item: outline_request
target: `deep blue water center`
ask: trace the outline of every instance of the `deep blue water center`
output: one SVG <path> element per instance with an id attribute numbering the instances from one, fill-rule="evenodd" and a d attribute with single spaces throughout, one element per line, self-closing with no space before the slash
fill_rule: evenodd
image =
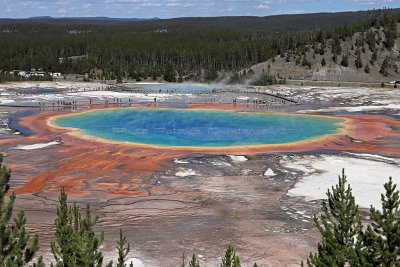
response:
<path id="1" fill-rule="evenodd" d="M 100 110 L 69 116 L 63 116 L 56 119 L 55 123 L 62 127 L 69 127 L 81 129 L 83 134 L 115 141 L 125 141 L 166 146 L 187 146 L 210 147 L 248 145 L 258 145 L 287 143 L 312 139 L 328 134 L 336 133 L 344 126 L 340 124 L 344 119 L 315 116 L 272 113 L 233 112 L 229 111 L 209 110 L 173 109 L 138 109 L 128 108 L 126 109 L 116 109 Z"/>

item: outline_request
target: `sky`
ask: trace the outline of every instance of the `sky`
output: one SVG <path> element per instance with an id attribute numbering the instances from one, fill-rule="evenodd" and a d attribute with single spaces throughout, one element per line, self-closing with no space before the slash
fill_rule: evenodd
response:
<path id="1" fill-rule="evenodd" d="M 264 16 L 282 14 L 291 14 L 325 12 L 353 11 L 375 9 L 384 7 L 395 8 L 400 7 L 400 0 L 284 0 L 197 0 L 80 0 L 67 0 L 63 1 L 59 0 L 0 0 L 1 7 L 0 12 L 0 18 L 24 18 L 38 16 L 67 17 L 87 17 L 102 16 L 120 18 L 150 18 L 157 17 L 162 18 L 185 17 L 232 16 Z"/>

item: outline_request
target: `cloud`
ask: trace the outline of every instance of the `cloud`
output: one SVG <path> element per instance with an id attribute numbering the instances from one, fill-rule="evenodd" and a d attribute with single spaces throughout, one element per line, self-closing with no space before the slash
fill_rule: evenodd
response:
<path id="1" fill-rule="evenodd" d="M 56 12 L 59 14 L 66 14 L 67 12 L 67 10 L 63 8 L 60 9 Z"/>
<path id="2" fill-rule="evenodd" d="M 375 1 L 367 0 L 355 0 L 353 1 L 361 5 L 374 5 L 376 4 Z"/>
<path id="3" fill-rule="evenodd" d="M 240 16 L 244 15 L 255 16 L 263 16 L 279 14 L 293 14 L 304 13 L 352 11 L 386 7 L 395 8 L 398 4 L 399 0 L 288 0 L 64 0 L 0 0 L 4 9 L 0 9 L 0 17 L 25 17 L 42 16 L 46 15 L 51 16 L 102 16 L 147 18 L 154 17 L 168 18 L 175 17 L 222 16 L 226 15 L 233 16 Z"/>
<path id="4" fill-rule="evenodd" d="M 276 12 L 279 14 L 299 14 L 307 12 L 303 9 L 291 9 L 289 10 L 280 10 Z"/>

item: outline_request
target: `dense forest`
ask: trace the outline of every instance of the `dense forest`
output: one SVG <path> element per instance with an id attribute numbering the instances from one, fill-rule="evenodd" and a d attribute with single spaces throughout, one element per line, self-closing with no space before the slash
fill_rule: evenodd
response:
<path id="1" fill-rule="evenodd" d="M 366 36 L 359 41 L 366 43 L 376 36 L 366 32 L 372 27 L 383 27 L 386 37 L 388 51 L 392 48 L 394 41 L 398 36 L 396 29 L 396 23 L 399 19 L 398 15 L 393 16 L 390 9 L 369 11 L 361 23 L 335 27 L 327 30 L 321 28 L 308 30 L 275 32 L 223 29 L 199 24 L 195 26 L 175 20 L 164 25 L 159 20 L 113 25 L 62 25 L 25 23 L 0 25 L 0 68 L 3 80 L 12 79 L 5 73 L 14 70 L 42 69 L 47 72 L 54 72 L 82 74 L 88 73 L 90 78 L 113 79 L 120 77 L 136 79 L 151 77 L 163 77 L 168 81 L 182 80 L 182 77 L 193 80 L 214 80 L 216 71 L 237 71 L 278 56 L 301 56 L 311 45 L 319 48 L 321 53 L 328 49 L 339 55 L 341 50 L 338 40 L 353 36 L 357 32 L 363 32 Z M 302 62 L 306 67 L 308 62 Z"/>
<path id="2" fill-rule="evenodd" d="M 166 19 L 153 18 L 149 19 L 121 18 L 93 17 L 62 17 L 58 18 L 48 17 L 36 17 L 24 19 L 14 19 L 0 18 L 0 24 L 7 24 L 18 23 L 33 24 L 38 23 L 45 24 L 68 25 L 117 25 L 118 29 L 125 25 L 131 30 L 136 29 L 140 27 L 149 29 L 151 26 L 155 29 L 162 27 L 170 27 L 176 25 L 185 25 L 195 27 L 241 31 L 275 32 L 279 31 L 323 29 L 327 30 L 332 28 L 349 24 L 355 24 L 363 22 L 370 15 L 371 11 L 358 11 L 356 12 L 318 13 L 282 15 L 277 15 L 261 17 L 251 16 L 233 16 L 211 17 L 185 17 Z M 392 14 L 400 14 L 400 8 L 391 9 Z M 92 27 L 93 30 L 100 31 L 105 29 L 102 27 Z"/>

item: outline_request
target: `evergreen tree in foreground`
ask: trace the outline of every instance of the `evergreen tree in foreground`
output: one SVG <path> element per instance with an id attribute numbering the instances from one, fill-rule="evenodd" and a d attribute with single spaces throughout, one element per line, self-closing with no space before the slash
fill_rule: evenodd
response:
<path id="1" fill-rule="evenodd" d="M 192 259 L 189 264 L 189 267 L 200 267 L 200 266 L 195 255 L 196 254 L 193 254 Z"/>
<path id="2" fill-rule="evenodd" d="M 223 259 L 222 260 L 221 267 L 241 267 L 240 261 L 239 257 L 235 255 L 235 252 L 233 247 L 229 246 L 227 250 Z"/>
<path id="3" fill-rule="evenodd" d="M 361 235 L 366 249 L 364 256 L 368 262 L 375 266 L 400 266 L 400 204 L 399 191 L 395 191 L 397 186 L 393 184 L 391 176 L 389 182 L 384 185 L 386 192 L 385 194 L 381 194 L 382 211 L 380 211 L 371 206 L 370 211 L 370 217 L 372 221 L 371 225 L 368 226 L 366 231 Z"/>
<path id="4" fill-rule="evenodd" d="M 130 251 L 130 243 L 127 243 L 126 238 L 127 237 L 123 236 L 122 229 L 120 229 L 120 239 L 118 243 L 117 241 L 118 246 L 117 247 L 119 257 L 118 258 L 118 262 L 117 267 L 126 267 L 125 260 L 126 262 L 126 258 Z M 130 266 L 131 267 L 133 267 L 133 263 L 131 261 Z"/>
<path id="5" fill-rule="evenodd" d="M 328 194 L 329 210 L 325 202 L 322 203 L 322 208 L 323 214 L 318 218 L 314 215 L 314 221 L 322 236 L 322 241 L 318 246 L 318 254 L 311 254 L 307 262 L 307 266 L 360 266 L 364 267 L 381 266 L 387 267 L 396 266 L 400 266 L 400 200 L 399 191 L 396 191 L 396 185 L 392 183 L 392 178 L 389 178 L 389 182 L 384 185 L 385 190 L 385 194 L 381 194 L 382 211 L 378 210 L 371 206 L 369 215 L 371 219 L 372 223 L 367 226 L 365 231 L 362 230 L 360 216 L 357 207 L 354 202 L 350 187 L 345 188 L 346 178 L 344 174 L 340 177 L 339 175 L 339 184 L 332 188 L 332 194 L 328 189 Z"/>
<path id="6" fill-rule="evenodd" d="M 11 193 L 8 203 L 5 202 L 5 198 L 9 190 L 9 183 L 11 172 L 11 170 L 2 165 L 3 155 L 0 153 L 0 266 L 14 267 L 25 266 L 30 262 L 31 262 L 36 253 L 39 249 L 39 238 L 37 234 L 33 237 L 30 245 L 28 247 L 28 242 L 30 238 L 30 234 L 25 229 L 26 218 L 24 212 L 20 211 L 14 219 L 14 224 L 10 224 L 10 220 L 12 216 L 16 196 L 15 191 Z M 34 266 L 43 267 L 42 257 L 40 257 L 38 261 Z"/>
<path id="7" fill-rule="evenodd" d="M 344 266 L 354 262 L 357 254 L 355 248 L 360 246 L 356 238 L 362 229 L 361 219 L 359 213 L 358 207 L 355 202 L 350 185 L 346 186 L 347 180 L 343 170 L 342 174 L 339 178 L 339 183 L 327 192 L 328 202 L 323 201 L 321 205 L 322 211 L 320 217 L 314 216 L 314 223 L 322 235 L 322 241 L 318 245 L 318 252 L 315 254 L 310 253 L 307 263 L 308 266 Z"/>
<path id="8" fill-rule="evenodd" d="M 78 206 L 68 207 L 67 202 L 67 196 L 63 187 L 59 200 L 60 205 L 57 208 L 57 217 L 55 221 L 56 231 L 55 235 L 57 243 L 53 242 L 51 244 L 51 251 L 55 258 L 57 267 L 69 267 L 82 266 L 87 267 L 102 266 L 103 260 L 103 256 L 99 248 L 104 239 L 104 232 L 101 232 L 100 236 L 96 236 L 93 230 L 94 225 L 97 223 L 98 217 L 92 218 L 89 204 L 87 205 L 85 217 L 82 218 Z"/>

